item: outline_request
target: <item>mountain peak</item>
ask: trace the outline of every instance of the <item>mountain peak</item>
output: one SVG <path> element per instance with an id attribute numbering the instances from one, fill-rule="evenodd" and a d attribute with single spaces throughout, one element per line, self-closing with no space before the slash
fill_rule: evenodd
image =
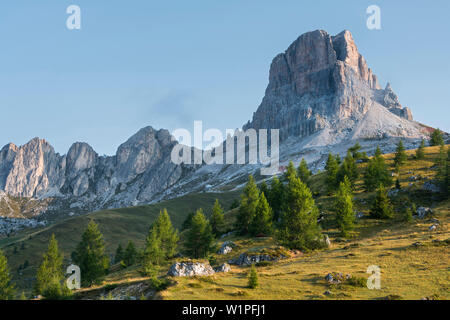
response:
<path id="1" fill-rule="evenodd" d="M 251 122 L 243 128 L 268 129 L 280 129 L 280 138 L 283 140 L 291 136 L 296 137 L 306 137 L 326 128 L 330 129 L 332 133 L 342 137 L 342 130 L 348 130 L 355 126 L 358 121 L 362 119 L 375 102 L 380 104 L 388 109 L 394 115 L 410 120 L 412 116 L 410 110 L 401 107 L 395 94 L 392 90 L 382 90 L 376 77 L 368 67 L 365 58 L 359 53 L 351 31 L 345 30 L 334 36 L 329 35 L 325 30 L 315 30 L 301 35 L 291 44 L 285 52 L 277 55 L 273 60 L 270 68 L 269 81 L 263 101 L 255 113 Z M 418 132 L 411 129 L 406 132 Z"/>

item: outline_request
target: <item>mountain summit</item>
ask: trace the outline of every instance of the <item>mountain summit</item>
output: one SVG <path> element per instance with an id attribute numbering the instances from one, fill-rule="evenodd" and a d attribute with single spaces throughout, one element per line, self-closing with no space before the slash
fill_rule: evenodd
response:
<path id="1" fill-rule="evenodd" d="M 411 111 L 400 104 L 389 83 L 384 90 L 379 85 L 378 80 L 355 45 L 352 34 L 346 30 L 333 37 L 321 29 L 303 34 L 289 46 L 287 50 L 274 58 L 270 68 L 269 81 L 262 103 L 254 114 L 252 121 L 246 124 L 243 128 L 271 128 L 280 129 L 280 136 L 282 140 L 292 137 L 300 138 L 309 136 L 322 131 L 326 136 L 322 136 L 321 140 L 327 143 L 337 143 L 347 138 L 372 138 L 386 136 L 418 138 L 422 135 L 422 127 L 412 121 Z"/>

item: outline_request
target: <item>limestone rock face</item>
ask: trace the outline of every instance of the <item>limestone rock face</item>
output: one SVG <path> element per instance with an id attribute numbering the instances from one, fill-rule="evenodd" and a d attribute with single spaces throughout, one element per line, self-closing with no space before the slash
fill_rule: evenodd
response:
<path id="1" fill-rule="evenodd" d="M 289 137 L 303 138 L 325 130 L 333 143 L 342 141 L 375 105 L 383 107 L 389 111 L 395 121 L 400 118 L 412 121 L 412 115 L 410 110 L 401 106 L 396 95 L 389 84 L 384 91 L 380 86 L 376 77 L 368 66 L 363 56 L 359 53 L 350 31 L 344 31 L 335 36 L 331 36 L 326 31 L 319 30 L 303 34 L 289 46 L 287 50 L 275 57 L 270 68 L 269 81 L 262 103 L 254 114 L 252 121 L 247 123 L 243 128 L 266 129 L 280 129 L 280 140 L 285 140 Z M 415 123 L 402 122 L 402 126 L 406 126 L 409 137 L 418 137 L 422 133 Z M 396 123 L 393 127 L 383 128 L 389 136 L 399 136 Z M 375 127 L 373 131 L 379 130 Z"/>
<path id="2" fill-rule="evenodd" d="M 178 262 L 173 264 L 169 270 L 168 275 L 170 276 L 181 277 L 204 276 L 209 276 L 215 273 L 215 272 L 208 262 Z"/>
<path id="3" fill-rule="evenodd" d="M 78 208 L 86 211 L 95 209 L 128 206 L 150 202 L 156 194 L 162 192 L 180 179 L 183 171 L 182 166 L 176 165 L 171 162 L 170 156 L 172 149 L 176 144 L 167 130 L 156 130 L 151 127 L 147 127 L 142 129 L 118 148 L 116 155 L 110 157 L 106 156 L 100 157 L 89 144 L 78 142 L 73 144 L 66 155 L 60 156 L 47 141 L 35 138 L 23 146 L 18 147 L 13 144 L 9 144 L 0 150 L 0 190 L 11 196 L 41 199 L 54 198 L 67 200 L 72 208 Z"/>

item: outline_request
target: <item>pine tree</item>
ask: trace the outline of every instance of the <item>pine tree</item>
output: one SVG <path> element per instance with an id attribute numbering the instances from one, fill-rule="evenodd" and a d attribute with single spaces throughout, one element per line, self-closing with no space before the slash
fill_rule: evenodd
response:
<path id="1" fill-rule="evenodd" d="M 396 151 L 394 159 L 394 165 L 397 171 L 399 171 L 400 167 L 404 165 L 407 159 L 407 155 L 402 141 L 400 140 L 398 144 L 397 145 Z"/>
<path id="2" fill-rule="evenodd" d="M 186 247 L 188 252 L 191 257 L 196 258 L 204 258 L 212 251 L 214 238 L 211 226 L 206 218 L 203 213 L 202 209 L 198 209 L 192 220 L 191 228 L 187 231 L 186 240 Z"/>
<path id="3" fill-rule="evenodd" d="M 350 182 L 351 182 L 352 188 L 359 175 L 358 172 L 356 163 L 355 159 L 350 151 L 348 151 L 347 154 L 339 168 L 337 175 L 337 182 L 341 182 L 344 181 L 344 177 L 347 176 Z"/>
<path id="4" fill-rule="evenodd" d="M 416 151 L 416 159 L 420 159 L 418 160 L 424 159 L 425 155 L 424 149 L 425 147 L 425 141 L 422 139 L 421 143 L 417 150 Z"/>
<path id="5" fill-rule="evenodd" d="M 383 185 L 380 185 L 377 192 L 375 199 L 370 210 L 370 214 L 372 218 L 388 219 L 393 217 L 394 213 L 393 207 L 388 197 L 387 191 L 386 190 Z"/>
<path id="6" fill-rule="evenodd" d="M 297 176 L 297 170 L 296 170 L 294 165 L 292 161 L 290 161 L 286 169 L 286 170 L 283 175 L 283 181 L 286 183 L 291 175 L 296 176 Z"/>
<path id="7" fill-rule="evenodd" d="M 261 192 L 255 214 L 251 222 L 249 229 L 252 236 L 263 235 L 270 235 L 272 231 L 272 222 L 273 218 L 271 209 L 263 192 L 262 194 Z"/>
<path id="8" fill-rule="evenodd" d="M 281 209 L 283 201 L 284 187 L 283 183 L 275 176 L 272 180 L 271 182 L 270 193 L 266 196 L 273 213 L 273 218 L 275 222 L 278 222 L 281 213 Z"/>
<path id="9" fill-rule="evenodd" d="M 98 226 L 92 219 L 88 225 L 82 236 L 82 240 L 77 246 L 73 256 L 75 264 L 76 264 L 80 267 L 82 276 L 81 279 L 83 286 L 88 286 L 99 283 L 102 277 L 107 274 L 109 266 L 109 260 L 105 253 L 105 244 L 102 233 L 99 231 Z"/>
<path id="10" fill-rule="evenodd" d="M 148 275 L 152 275 L 156 272 L 158 264 L 162 263 L 165 258 L 165 254 L 161 247 L 161 240 L 158 236 L 158 233 L 154 224 L 149 230 L 143 254 L 142 265 L 144 273 Z"/>
<path id="11" fill-rule="evenodd" d="M 154 226 L 157 233 L 157 237 L 160 239 L 162 248 L 166 258 L 170 258 L 175 255 L 179 239 L 178 232 L 174 228 L 171 221 L 170 217 L 166 209 L 162 210 L 157 219 L 154 223 Z"/>
<path id="12" fill-rule="evenodd" d="M 225 230 L 225 222 L 224 218 L 223 209 L 220 204 L 217 198 L 216 200 L 212 210 L 212 214 L 210 219 L 210 223 L 212 228 L 212 232 L 217 236 L 220 236 Z"/>
<path id="13" fill-rule="evenodd" d="M 259 196 L 259 191 L 252 175 L 250 175 L 249 180 L 245 187 L 241 196 L 241 201 L 237 218 L 237 227 L 243 235 L 248 233 L 250 223 L 255 213 L 258 202 Z"/>
<path id="14" fill-rule="evenodd" d="M 336 157 L 335 157 L 330 153 L 329 153 L 325 168 L 326 172 L 326 176 L 325 180 L 326 180 L 327 191 L 330 192 L 334 191 L 336 189 L 337 181 L 337 176 L 339 168 L 338 161 L 337 163 Z"/>
<path id="15" fill-rule="evenodd" d="M 430 144 L 431 146 L 435 146 L 444 145 L 444 138 L 443 140 L 442 132 L 438 129 L 437 129 L 433 131 L 430 138 Z"/>
<path id="16" fill-rule="evenodd" d="M 0 249 L 0 300 L 10 300 L 14 299 L 15 291 L 14 285 L 12 284 L 11 279 L 10 273 L 7 261 L 7 259 L 2 251 Z"/>
<path id="17" fill-rule="evenodd" d="M 252 264 L 250 271 L 248 275 L 248 287 L 252 289 L 253 289 L 257 288 L 259 284 L 258 280 L 258 276 L 256 268 L 254 264 Z"/>
<path id="18" fill-rule="evenodd" d="M 350 184 L 346 176 L 344 182 L 341 182 L 338 190 L 336 195 L 336 199 L 334 204 L 334 208 L 336 215 L 336 221 L 343 237 L 348 237 L 350 231 L 354 230 L 354 223 L 355 217 L 353 209 L 353 205 L 351 189 Z"/>
<path id="19" fill-rule="evenodd" d="M 115 263 L 118 263 L 122 261 L 123 260 L 124 252 L 123 248 L 121 244 L 119 244 L 116 250 L 115 256 L 114 259 Z"/>
<path id="20" fill-rule="evenodd" d="M 375 155 L 369 162 L 365 171 L 364 176 L 364 187 L 366 191 L 370 192 L 375 190 L 381 183 L 384 187 L 388 187 L 392 185 L 392 178 L 388 170 L 387 166 L 378 146 Z"/>
<path id="21" fill-rule="evenodd" d="M 136 263 L 138 254 L 137 250 L 133 242 L 131 241 L 129 241 L 123 255 L 123 261 L 126 267 L 127 266 L 128 267 L 133 265 Z"/>
<path id="22" fill-rule="evenodd" d="M 301 180 L 304 183 L 308 186 L 309 186 L 309 182 L 311 174 L 311 172 L 308 168 L 308 167 L 307 163 L 304 158 L 302 158 L 302 159 L 299 166 L 297 170 L 297 175 Z"/>
<path id="23" fill-rule="evenodd" d="M 305 250 L 317 248 L 321 246 L 321 234 L 320 229 L 317 223 L 319 212 L 311 193 L 307 186 L 298 178 L 294 175 L 289 176 L 287 185 L 285 191 L 285 198 L 282 209 L 282 217 L 281 226 L 277 236 L 280 242 L 284 245 L 292 249 L 298 249 Z"/>

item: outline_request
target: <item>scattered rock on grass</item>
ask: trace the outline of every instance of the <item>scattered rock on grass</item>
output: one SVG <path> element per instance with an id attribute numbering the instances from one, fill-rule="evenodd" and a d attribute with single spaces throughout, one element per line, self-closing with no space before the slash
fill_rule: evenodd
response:
<path id="1" fill-rule="evenodd" d="M 231 269 L 231 268 L 229 264 L 225 263 L 220 266 L 214 269 L 215 272 L 218 273 L 223 272 L 221 273 L 226 273 L 232 270 Z"/>
<path id="2" fill-rule="evenodd" d="M 172 265 L 169 270 L 168 275 L 170 276 L 181 277 L 204 276 L 208 276 L 214 274 L 215 272 L 208 262 L 195 262 L 187 261 L 185 262 L 178 262 Z"/>
<path id="3" fill-rule="evenodd" d="M 432 210 L 430 208 L 424 207 L 420 207 L 418 208 L 417 209 L 417 214 L 420 219 L 422 219 L 426 217 L 428 215 L 432 214 Z"/>

